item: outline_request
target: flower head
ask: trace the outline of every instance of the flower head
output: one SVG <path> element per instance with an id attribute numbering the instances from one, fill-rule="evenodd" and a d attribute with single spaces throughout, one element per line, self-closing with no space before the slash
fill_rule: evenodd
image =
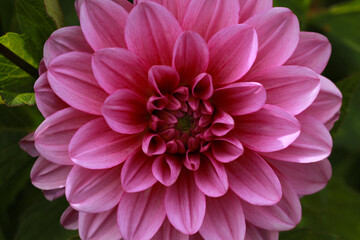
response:
<path id="1" fill-rule="evenodd" d="M 325 186 L 331 175 L 331 167 L 327 159 L 333 146 L 329 131 L 338 116 L 342 95 L 331 81 L 320 75 L 327 63 L 331 49 L 326 38 L 316 33 L 300 32 L 297 17 L 287 8 L 272 8 L 272 0 L 139 0 L 133 5 L 124 0 L 77 0 L 76 4 L 81 26 L 65 27 L 54 32 L 45 45 L 41 74 L 35 85 L 37 105 L 46 119 L 33 134 L 22 141 L 23 148 L 35 155 L 40 155 L 31 172 L 32 183 L 44 191 L 49 200 L 65 195 L 70 205 L 61 218 L 62 225 L 70 229 L 78 229 L 82 239 L 213 239 L 276 239 L 279 231 L 292 229 L 301 219 L 299 196 L 315 193 Z M 36 150 L 30 146 L 33 137 Z"/>

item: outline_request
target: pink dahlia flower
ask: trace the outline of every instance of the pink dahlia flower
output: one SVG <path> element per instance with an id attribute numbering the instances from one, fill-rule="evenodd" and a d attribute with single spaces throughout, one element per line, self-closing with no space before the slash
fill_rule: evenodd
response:
<path id="1" fill-rule="evenodd" d="M 81 239 L 172 240 L 188 239 L 255 240 L 278 239 L 278 232 L 294 228 L 301 220 L 301 206 L 298 197 L 320 191 L 331 177 L 331 166 L 327 158 L 331 152 L 332 140 L 329 131 L 338 117 L 342 95 L 331 81 L 320 75 L 327 63 L 331 50 L 328 40 L 318 33 L 300 32 L 297 17 L 287 8 L 272 8 L 272 0 L 140 0 L 133 5 L 124 0 L 77 0 L 76 4 L 81 26 L 65 27 L 54 32 L 45 45 L 41 74 L 35 85 L 37 105 L 46 119 L 35 132 L 22 141 L 22 147 L 34 156 L 40 155 L 31 172 L 31 180 L 50 200 L 65 195 L 70 205 L 61 218 L 61 222 L 67 229 L 78 229 Z"/>

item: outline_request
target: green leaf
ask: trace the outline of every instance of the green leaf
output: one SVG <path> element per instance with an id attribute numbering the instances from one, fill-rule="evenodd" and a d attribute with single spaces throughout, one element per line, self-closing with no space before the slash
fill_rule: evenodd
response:
<path id="1" fill-rule="evenodd" d="M 58 0 L 44 0 L 46 10 L 48 14 L 55 22 L 58 28 L 64 27 L 65 25 L 64 21 L 64 17 Z"/>
<path id="2" fill-rule="evenodd" d="M 24 136 L 36 129 L 36 128 L 43 119 L 41 115 L 35 107 L 29 107 L 25 106 L 17 108 L 9 108 L 3 105 L 0 105 L 0 157 L 0 187 L 16 179 L 18 171 L 33 163 L 28 161 L 32 159 L 28 154 L 21 150 L 18 143 Z"/>
<path id="3" fill-rule="evenodd" d="M 15 14 L 15 1 L 13 0 L 1 0 L 0 3 L 0 35 L 2 35 L 10 31 L 16 31 L 17 29 L 17 22 Z"/>
<path id="4" fill-rule="evenodd" d="M 297 229 L 297 230 L 285 232 L 281 232 L 280 235 L 280 240 L 340 240 L 339 236 L 330 234 L 325 232 L 319 232 L 308 229 Z"/>
<path id="5" fill-rule="evenodd" d="M 45 42 L 49 37 L 53 31 L 57 29 L 56 23 L 52 17 L 50 17 L 45 7 L 44 0 L 17 0 L 16 5 L 16 9 L 20 30 L 31 38 L 26 43 L 26 48 L 34 58 L 39 63 L 42 57 L 43 46 Z"/>
<path id="6" fill-rule="evenodd" d="M 326 33 L 336 38 L 338 38 L 348 46 L 360 54 L 360 33 L 359 29 L 360 15 L 360 2 L 349 2 L 344 4 L 330 8 L 326 12 L 319 14 L 315 15 L 312 19 L 312 23 L 317 26 L 322 28 Z"/>
<path id="7" fill-rule="evenodd" d="M 345 118 L 348 113 L 350 104 L 354 96 L 356 91 L 360 85 L 360 73 L 356 73 L 356 74 L 342 80 L 336 84 L 339 89 L 342 93 L 343 94 L 343 98 L 341 110 L 341 115 L 339 121 L 337 121 L 333 129 L 332 130 L 332 134 L 335 135 Z"/>
<path id="8" fill-rule="evenodd" d="M 20 35 L 16 33 L 7 33 L 7 34 L 1 37 L 0 38 L 0 43 L 6 47 L 7 49 L 11 51 L 23 60 L 35 68 L 38 68 L 38 63 L 29 53 L 26 48 L 26 42 L 27 38 L 24 34 Z"/>
<path id="9" fill-rule="evenodd" d="M 30 106 L 35 104 L 35 94 L 33 93 L 16 93 L 4 91 L 0 91 L 0 94 L 3 99 L 4 103 L 5 103 L 9 106 L 15 106 L 28 105 Z"/>
<path id="10" fill-rule="evenodd" d="M 77 232 L 65 230 L 59 223 L 60 217 L 62 213 L 66 208 L 69 205 L 64 197 L 53 202 L 49 202 L 44 199 L 41 200 L 25 213 L 20 223 L 18 232 L 14 240 L 59 240 L 70 239 L 77 236 Z"/>
<path id="11" fill-rule="evenodd" d="M 306 16 L 312 2 L 311 0 L 274 0 L 273 5 L 276 7 L 286 7 L 292 10 L 297 16 L 298 17 L 302 27 L 304 27 L 305 22 L 306 20 Z"/>
<path id="12" fill-rule="evenodd" d="M 1 53 L 5 55 L 0 55 L 0 91 L 1 101 L 9 106 L 30 105 L 35 104 L 35 100 L 33 90 L 34 78 L 30 76 L 28 72 L 33 73 L 33 72 L 37 73 L 38 64 L 26 49 L 25 35 L 20 35 L 16 33 L 8 33 L 0 38 L 0 43 L 3 47 Z"/>
<path id="13" fill-rule="evenodd" d="M 338 239 L 357 240 L 360 235 L 360 194 L 346 184 L 343 180 L 339 179 L 334 176 L 324 190 L 314 195 L 306 196 L 301 200 L 303 208 L 303 218 L 297 229 L 309 229 L 312 231 L 320 233 L 326 233 L 330 236 L 337 237 Z"/>

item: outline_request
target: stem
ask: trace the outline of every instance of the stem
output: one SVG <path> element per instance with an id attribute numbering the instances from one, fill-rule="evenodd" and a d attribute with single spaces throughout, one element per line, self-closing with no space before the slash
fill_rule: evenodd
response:
<path id="1" fill-rule="evenodd" d="M 6 58 L 35 79 L 39 78 L 38 77 L 38 70 L 22 59 L 18 56 L 3 45 L 0 42 L 0 54 L 1 54 Z"/>

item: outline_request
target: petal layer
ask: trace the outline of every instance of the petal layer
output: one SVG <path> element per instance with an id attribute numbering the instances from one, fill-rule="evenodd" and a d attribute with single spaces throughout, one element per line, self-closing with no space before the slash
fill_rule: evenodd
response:
<path id="1" fill-rule="evenodd" d="M 271 231 L 259 228 L 248 222 L 246 222 L 246 231 L 245 240 L 278 240 L 279 238 L 279 232 L 275 231 Z"/>
<path id="2" fill-rule="evenodd" d="M 262 109 L 252 114 L 235 117 L 235 128 L 234 132 L 243 145 L 255 151 L 266 152 L 271 152 L 283 149 L 287 147 L 296 140 L 300 133 L 301 126 L 297 119 L 286 111 L 273 105 L 266 105 Z"/>
<path id="3" fill-rule="evenodd" d="M 116 167 L 111 169 L 101 170 L 89 170 L 75 165 L 69 175 L 66 184 L 66 196 L 68 201 L 73 208 L 80 211 L 91 213 L 97 213 L 107 211 L 111 209 L 118 204 L 123 194 L 123 190 L 121 186 L 120 175 L 120 168 Z"/>
<path id="4" fill-rule="evenodd" d="M 229 0 L 215 0 L 211 1 L 205 0 L 194 0 L 190 2 L 190 3 L 183 20 L 182 27 L 185 30 L 190 30 L 195 31 L 202 35 L 207 42 L 215 33 L 224 28 L 238 23 L 239 4 L 237 1 Z"/>
<path id="5" fill-rule="evenodd" d="M 136 5 L 129 15 L 126 25 L 125 32 L 125 39 L 129 50 L 135 53 L 147 61 L 148 64 L 153 65 L 171 65 L 172 59 L 173 48 L 176 40 L 181 33 L 181 29 L 179 24 L 173 15 L 163 7 L 160 5 L 149 1 Z M 139 26 L 143 26 L 140 29 Z"/>
<path id="6" fill-rule="evenodd" d="M 273 67 L 279 66 L 286 62 L 288 58 L 292 55 L 298 43 L 300 30 L 299 27 L 299 23 L 297 18 L 288 8 L 273 8 L 263 13 L 256 15 L 248 19 L 245 23 L 254 27 L 257 33 L 259 41 L 259 46 L 256 60 L 250 72 L 254 73 L 264 69 L 269 69 Z"/>
<path id="7" fill-rule="evenodd" d="M 52 34 L 46 42 L 44 46 L 44 62 L 46 66 L 49 66 L 50 62 L 56 57 L 62 54 L 73 51 L 88 52 L 90 53 L 93 52 L 92 48 L 90 47 L 85 38 L 80 27 L 78 26 L 72 26 L 70 27 L 64 27 L 57 30 Z"/>
<path id="8" fill-rule="evenodd" d="M 110 129 L 103 118 L 98 118 L 82 126 L 75 134 L 72 139 L 69 146 L 69 154 L 73 162 L 82 167 L 92 169 L 101 169 L 113 167 L 118 165 L 127 159 L 128 156 L 141 145 L 141 137 L 137 135 L 130 135 L 120 134 Z"/>
<path id="9" fill-rule="evenodd" d="M 92 67 L 95 77 L 102 88 L 107 92 L 111 94 L 112 93 L 119 89 L 125 88 L 143 94 L 149 93 L 149 89 L 147 81 L 147 74 L 149 67 L 142 59 L 135 54 L 125 49 L 119 48 L 107 48 L 98 51 L 93 55 L 92 62 Z"/>
<path id="10" fill-rule="evenodd" d="M 116 208 L 107 211 L 99 213 L 91 213 L 79 212 L 79 234 L 81 239 L 92 240 L 105 239 L 120 240 L 122 237 L 119 231 L 118 227 L 116 223 Z"/>
<path id="11" fill-rule="evenodd" d="M 321 34 L 310 32 L 300 32 L 300 37 L 298 45 L 291 57 L 287 60 L 286 65 L 295 65 L 307 67 L 320 74 L 325 68 L 327 64 L 330 57 L 331 51 L 331 46 L 327 38 Z"/>
<path id="12" fill-rule="evenodd" d="M 251 204 L 256 205 L 273 205 L 280 201 L 282 194 L 281 185 L 277 176 L 270 166 L 257 154 L 247 149 L 241 157 L 227 165 L 226 168 L 228 174 L 230 187 L 239 197 Z"/>
<path id="13" fill-rule="evenodd" d="M 139 192 L 145 190 L 150 187 L 156 183 L 156 179 L 152 173 L 153 158 L 150 157 L 143 153 L 142 149 L 135 150 L 133 153 L 126 161 L 121 172 L 121 182 L 123 187 L 126 192 Z"/>
<path id="14" fill-rule="evenodd" d="M 198 189 L 194 181 L 192 174 L 183 171 L 180 175 L 178 181 L 171 186 L 167 188 L 165 198 L 165 205 L 166 213 L 171 224 L 178 230 L 185 234 L 193 234 L 197 232 L 200 228 L 202 224 L 205 214 L 206 202 L 204 194 Z"/>
<path id="15" fill-rule="evenodd" d="M 318 95 L 320 88 L 320 80 L 317 74 L 311 70 L 304 67 L 294 66 L 279 66 L 281 67 L 276 67 L 269 70 L 264 70 L 248 79 L 246 81 L 251 81 L 258 82 L 265 87 L 267 96 L 266 103 L 278 106 L 287 111 L 292 115 L 296 115 L 300 113 L 310 106 Z"/>
<path id="16" fill-rule="evenodd" d="M 185 234 L 182 233 L 174 228 L 167 219 L 165 219 L 161 227 L 152 239 L 153 240 L 188 240 L 189 238 L 189 236 Z"/>
<path id="17" fill-rule="evenodd" d="M 240 199 L 233 193 L 230 191 L 223 196 L 219 198 L 207 198 L 206 204 L 207 210 L 205 216 L 204 221 L 200 229 L 200 233 L 204 239 L 215 240 L 220 240 L 224 239 L 229 240 L 235 240 L 244 239 L 246 228 L 244 215 Z"/>
<path id="18" fill-rule="evenodd" d="M 48 117 L 49 116 L 57 111 L 67 107 L 68 105 L 59 98 L 54 92 L 50 86 L 49 81 L 48 83 L 47 73 L 45 72 L 37 79 L 34 85 L 35 96 L 36 102 L 37 107 L 44 117 Z"/>
<path id="19" fill-rule="evenodd" d="M 306 115 L 298 116 L 297 117 L 301 125 L 301 132 L 298 138 L 288 147 L 284 149 L 279 151 L 266 153 L 262 153 L 262 155 L 271 158 L 283 161 L 292 162 L 306 163 L 320 161 L 326 158 L 330 155 L 332 147 L 332 140 L 331 136 L 328 131 L 323 124 L 316 119 Z"/>
<path id="20" fill-rule="evenodd" d="M 238 80 L 248 72 L 255 60 L 258 48 L 258 41 L 256 31 L 251 26 L 244 24 L 239 24 L 222 29 L 211 38 L 208 43 L 210 54 L 210 60 L 207 72 L 213 76 L 214 85 L 227 84 Z"/>
<path id="21" fill-rule="evenodd" d="M 49 117 L 39 126 L 35 132 L 35 146 L 38 151 L 42 156 L 48 160 L 58 164 L 67 165 L 73 165 L 73 163 L 70 159 L 68 152 L 69 144 L 71 139 L 76 131 L 85 124 L 90 121 L 94 119 L 94 116 L 79 111 L 72 108 L 67 108 L 57 112 Z"/>
<path id="22" fill-rule="evenodd" d="M 82 30 L 88 42 L 94 50 L 97 50 L 108 47 L 121 47 L 125 48 L 126 46 L 124 38 L 124 33 L 125 23 L 128 16 L 128 12 L 121 6 L 110 0 L 85 0 L 81 7 L 80 14 L 80 21 Z"/>
<path id="23" fill-rule="evenodd" d="M 51 86 L 55 93 L 63 100 L 71 106 L 82 111 L 92 114 L 101 115 L 101 106 L 108 94 L 101 89 L 93 75 L 91 65 L 92 54 L 80 52 L 69 52 L 54 58 L 48 68 L 48 79 Z"/>
<path id="24" fill-rule="evenodd" d="M 130 90 L 126 89 L 120 89 L 115 92 L 108 97 L 105 101 L 102 107 L 102 112 L 105 119 L 108 124 L 114 131 L 125 134 L 131 134 L 138 133 L 142 132 L 146 128 L 148 124 L 147 117 L 146 102 L 145 98 L 138 94 Z"/>
<path id="25" fill-rule="evenodd" d="M 266 159 L 270 164 L 285 176 L 287 180 L 291 185 L 294 189 L 298 195 L 307 195 L 312 194 L 319 191 L 325 187 L 331 177 L 332 173 L 331 165 L 329 160 L 325 159 L 321 161 L 312 163 L 293 163 L 274 160 Z"/>
<path id="26" fill-rule="evenodd" d="M 283 191 L 283 196 L 280 202 L 273 206 L 256 206 L 242 201 L 243 208 L 245 215 L 246 220 L 250 222 L 256 226 L 267 230 L 280 231 L 284 231 L 289 230 L 293 228 L 300 222 L 301 218 L 301 205 L 298 197 L 292 187 L 288 184 L 284 178 L 279 176 Z"/>
<path id="27" fill-rule="evenodd" d="M 333 125 L 339 114 L 341 106 L 342 98 L 342 94 L 333 82 L 323 76 L 319 76 L 321 85 L 320 91 L 317 97 L 313 103 L 309 108 L 304 111 L 304 114 L 307 114 L 316 118 L 326 125 L 328 129 L 331 129 Z"/>
<path id="28" fill-rule="evenodd" d="M 181 81 L 186 83 L 199 74 L 205 71 L 208 65 L 209 59 L 209 51 L 206 43 L 204 39 L 197 33 L 190 31 L 186 31 L 181 34 L 177 40 L 174 47 L 173 61 L 172 64 L 176 69 L 180 75 Z"/>
<path id="29" fill-rule="evenodd" d="M 242 82 L 240 83 L 236 83 L 230 84 L 224 87 L 218 88 L 214 93 L 213 99 L 215 106 L 222 109 L 232 115 L 243 115 L 255 112 L 262 108 L 265 103 L 267 97 L 267 93 L 262 85 L 258 83 L 254 82 Z"/>
<path id="30" fill-rule="evenodd" d="M 242 23 L 248 19 L 249 18 L 259 13 L 263 12 L 272 8 L 273 1 L 271 0 L 239 0 L 240 4 L 240 11 L 239 22 Z"/>
<path id="31" fill-rule="evenodd" d="M 65 187 L 67 177 L 69 173 L 73 166 L 65 165 L 61 165 L 51 162 L 40 156 L 37 160 L 32 168 L 30 175 L 32 184 L 38 188 L 45 190 L 49 190 L 61 188 Z"/>
<path id="32" fill-rule="evenodd" d="M 223 195 L 227 192 L 229 185 L 227 175 L 223 164 L 218 162 L 210 156 L 205 156 L 203 153 L 200 160 L 202 164 L 198 170 L 194 172 L 194 176 L 195 182 L 199 189 L 206 195 L 210 197 L 219 197 Z"/>
<path id="33" fill-rule="evenodd" d="M 145 191 L 137 193 L 125 193 L 119 204 L 118 211 L 118 225 L 121 233 L 125 239 L 134 240 L 142 239 L 143 240 L 148 240 L 152 238 L 161 226 L 166 216 L 164 205 L 164 201 L 165 189 L 160 185 L 156 185 Z"/>

